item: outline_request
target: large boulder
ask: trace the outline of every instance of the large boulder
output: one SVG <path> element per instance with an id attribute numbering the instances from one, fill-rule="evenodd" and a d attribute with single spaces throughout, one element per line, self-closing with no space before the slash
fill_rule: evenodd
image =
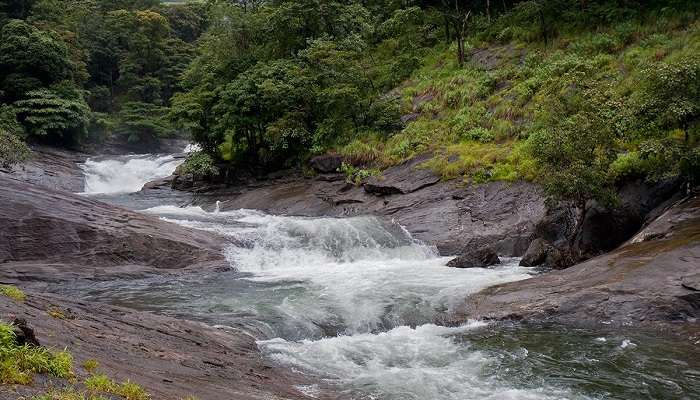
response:
<path id="1" fill-rule="evenodd" d="M 316 171 L 320 173 L 328 173 L 337 172 L 340 167 L 341 167 L 343 160 L 342 156 L 335 154 L 327 154 L 325 155 L 315 156 L 309 161 L 309 165 Z"/>
<path id="2" fill-rule="evenodd" d="M 364 185 L 365 192 L 380 196 L 396 194 L 406 194 L 414 192 L 437 183 L 440 181 L 440 177 L 436 176 L 431 170 L 420 166 L 423 163 L 430 157 L 427 156 L 420 156 L 399 165 L 390 168 L 386 170 L 380 176 L 368 178 Z"/>
<path id="3" fill-rule="evenodd" d="M 162 220 L 157 217 L 127 210 L 92 199 L 19 181 L 0 174 L 0 235 L 0 280 L 10 283 L 18 281 L 70 281 L 80 278 L 107 280 L 120 277 L 141 277 L 154 274 L 171 274 L 177 271 L 199 271 L 229 266 L 222 252 L 227 241 L 212 233 L 189 229 Z"/>
<path id="4" fill-rule="evenodd" d="M 538 266 L 544 264 L 547 258 L 548 254 L 552 248 L 552 245 L 547 241 L 541 238 L 537 238 L 531 242 L 527 250 L 523 256 L 519 264 L 520 266 L 531 267 Z"/>
<path id="5" fill-rule="evenodd" d="M 491 266 L 500 264 L 500 260 L 494 249 L 490 247 L 485 247 L 464 254 L 448 262 L 447 266 L 454 268 L 485 268 Z"/>
<path id="6" fill-rule="evenodd" d="M 494 286 L 470 296 L 463 308 L 456 310 L 454 323 L 476 318 L 495 319 L 520 319 L 599 327 L 603 323 L 626 328 L 637 325 L 656 327 L 667 332 L 673 328 L 686 329 L 699 334 L 700 305 L 700 196 L 677 203 L 645 228 L 638 236 L 640 240 L 632 240 L 615 250 L 566 269 L 538 275 L 531 279 Z"/>

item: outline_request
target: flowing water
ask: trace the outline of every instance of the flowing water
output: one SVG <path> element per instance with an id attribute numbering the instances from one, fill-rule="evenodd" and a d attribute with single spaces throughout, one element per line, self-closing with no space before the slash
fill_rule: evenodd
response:
<path id="1" fill-rule="evenodd" d="M 700 362 L 695 343 L 679 343 L 614 331 L 571 330 L 562 327 L 495 324 L 473 321 L 454 327 L 443 326 L 441 322 L 466 295 L 495 284 L 531 278 L 534 271 L 517 266 L 517 259 L 504 259 L 503 265 L 489 269 L 455 269 L 444 267 L 449 259 L 438 255 L 435 249 L 417 241 L 398 224 L 373 217 L 335 218 L 307 218 L 269 215 L 254 210 L 206 211 L 198 207 L 178 207 L 165 203 L 142 211 L 190 228 L 216 232 L 230 239 L 226 255 L 231 264 L 230 272 L 208 272 L 176 279 L 154 278 L 130 281 L 81 284 L 72 289 L 77 296 L 197 320 L 224 328 L 243 329 L 258 337 L 260 351 L 272 361 L 318 378 L 322 385 L 357 400 L 576 399 L 693 399 L 700 398 Z M 96 161 L 85 170 L 88 191 L 123 193 L 133 190 L 144 176 L 167 176 L 176 165 L 173 158 L 147 157 Z M 111 169 L 110 163 L 142 163 L 147 159 L 151 167 L 121 168 L 122 174 L 98 174 Z M 298 389 L 312 397 L 322 389 L 313 386 Z"/>

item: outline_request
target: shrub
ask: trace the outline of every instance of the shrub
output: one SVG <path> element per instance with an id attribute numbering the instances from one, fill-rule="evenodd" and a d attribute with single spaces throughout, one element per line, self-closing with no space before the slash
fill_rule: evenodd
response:
<path id="1" fill-rule="evenodd" d="M 15 110 L 9 106 L 3 105 L 0 108 L 0 167 L 9 168 L 13 165 L 21 163 L 27 160 L 31 153 L 29 149 L 19 135 L 23 132 L 21 125 L 16 121 Z"/>
<path id="2" fill-rule="evenodd" d="M 343 162 L 339 170 L 346 175 L 347 182 L 357 185 L 359 185 L 366 179 L 372 176 L 379 174 L 379 170 L 375 169 L 370 169 L 358 168 L 350 164 Z"/>
<path id="3" fill-rule="evenodd" d="M 198 177 L 207 177 L 218 176 L 220 172 L 218 167 L 214 163 L 214 159 L 209 154 L 202 151 L 195 151 L 189 155 L 180 168 L 180 172 L 186 174 L 192 174 Z"/>
<path id="4" fill-rule="evenodd" d="M 484 143 L 490 142 L 494 141 L 495 137 L 493 133 L 488 129 L 479 127 L 468 130 L 463 136 L 465 139 L 469 140 L 478 141 Z"/>

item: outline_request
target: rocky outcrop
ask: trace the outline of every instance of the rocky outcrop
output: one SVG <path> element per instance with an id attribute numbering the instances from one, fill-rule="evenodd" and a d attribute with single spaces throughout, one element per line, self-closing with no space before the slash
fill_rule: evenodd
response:
<path id="1" fill-rule="evenodd" d="M 680 202 L 661 215 L 625 245 L 609 253 L 594 258 L 565 270 L 539 275 L 528 280 L 492 287 L 470 297 L 456 319 L 467 318 L 550 320 L 577 325 L 598 324 L 602 321 L 611 325 L 625 326 L 634 325 L 673 326 L 669 324 L 681 322 L 700 331 L 700 297 L 694 286 L 700 270 L 700 196 Z"/>
<path id="2" fill-rule="evenodd" d="M 420 168 L 420 165 L 426 161 L 426 156 L 422 156 L 410 160 L 400 165 L 385 170 L 381 175 L 367 179 L 364 184 L 364 188 L 366 192 L 377 195 L 407 194 L 435 184 L 440 181 L 440 178 L 427 168 Z"/>
<path id="3" fill-rule="evenodd" d="M 30 183 L 43 186 L 55 190 L 64 190 L 76 193 L 84 191 L 84 175 L 78 164 L 83 162 L 88 158 L 87 154 L 68 150 L 42 146 L 33 146 L 32 151 L 31 158 L 26 162 L 7 170 L 0 169 L 0 176 L 5 175 Z"/>
<path id="4" fill-rule="evenodd" d="M 309 383 L 306 378 L 270 364 L 260 357 L 253 337 L 241 331 L 216 329 L 201 323 L 191 322 L 113 306 L 72 300 L 58 296 L 28 292 L 26 301 L 20 303 L 0 295 L 0 319 L 7 321 L 17 316 L 27 321 L 43 346 L 67 350 L 74 356 L 74 364 L 79 382 L 89 375 L 81 366 L 87 360 L 96 360 L 100 363 L 99 371 L 120 382 L 128 379 L 140 385 L 149 392 L 154 399 L 179 399 L 193 396 L 200 399 L 217 400 L 309 399 L 294 387 Z M 37 378 L 32 386 L 3 387 L 0 393 L 0 400 L 12 400 L 42 394 L 58 383 Z M 56 318 L 48 315 L 47 310 L 60 310 L 64 317 Z M 325 399 L 330 397 L 321 393 L 318 398 Z"/>
<path id="5" fill-rule="evenodd" d="M 448 267 L 459 268 L 484 268 L 495 265 L 500 264 L 500 260 L 496 252 L 491 247 L 486 247 L 469 252 L 449 261 L 447 264 Z"/>
<path id="6" fill-rule="evenodd" d="M 220 186 L 210 187 L 208 191 L 201 188 L 195 189 L 194 204 L 213 209 L 215 202 L 220 200 L 222 211 L 241 208 L 255 209 L 275 214 L 307 216 L 331 216 L 344 217 L 371 214 L 401 223 L 416 239 L 436 246 L 442 255 L 459 255 L 473 249 L 491 245 L 499 254 L 507 256 L 521 256 L 531 241 L 536 224 L 545 216 L 546 209 L 542 190 L 535 184 L 524 182 L 511 183 L 495 182 L 465 187 L 454 181 L 436 181 L 435 176 L 420 184 L 414 183 L 404 186 L 396 186 L 407 193 L 386 194 L 379 196 L 369 192 L 364 188 L 349 184 L 338 174 L 308 178 L 290 175 L 281 178 L 241 183 L 226 187 Z M 416 171 L 429 172 L 417 167 L 415 162 L 394 167 L 390 173 L 385 172 L 389 177 L 404 176 L 408 180 Z"/>
<path id="7" fill-rule="evenodd" d="M 0 176 L 0 227 L 0 279 L 7 280 L 67 281 L 77 278 L 110 279 L 116 276 L 143 276 L 148 274 L 222 267 L 228 265 L 222 254 L 223 239 L 203 231 L 189 230 L 154 217 L 133 212 L 80 196 Z"/>
<path id="8" fill-rule="evenodd" d="M 330 173 L 337 172 L 341 166 L 343 161 L 342 155 L 335 154 L 327 154 L 313 157 L 309 162 L 310 167 L 316 171 L 320 173 Z"/>
<path id="9" fill-rule="evenodd" d="M 541 238 L 537 238 L 531 242 L 528 248 L 522 258 L 520 262 L 520 266 L 531 267 L 539 266 L 545 263 L 548 253 L 552 250 L 552 245 L 547 241 Z"/>

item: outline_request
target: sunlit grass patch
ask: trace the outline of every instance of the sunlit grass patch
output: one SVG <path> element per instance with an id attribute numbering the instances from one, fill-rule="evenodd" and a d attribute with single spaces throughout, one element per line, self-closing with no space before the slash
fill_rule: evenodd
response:
<path id="1" fill-rule="evenodd" d="M 24 301 L 26 298 L 26 294 L 20 289 L 15 286 L 9 285 L 0 285 L 0 294 L 18 301 Z"/>
<path id="2" fill-rule="evenodd" d="M 66 351 L 53 352 L 43 347 L 39 347 L 26 345 L 18 346 L 15 341 L 15 336 L 12 324 L 0 323 L 0 384 L 18 384 L 25 385 L 31 383 L 34 374 L 48 374 L 57 378 L 70 379 L 74 376 L 72 369 L 73 360 L 71 354 Z"/>

